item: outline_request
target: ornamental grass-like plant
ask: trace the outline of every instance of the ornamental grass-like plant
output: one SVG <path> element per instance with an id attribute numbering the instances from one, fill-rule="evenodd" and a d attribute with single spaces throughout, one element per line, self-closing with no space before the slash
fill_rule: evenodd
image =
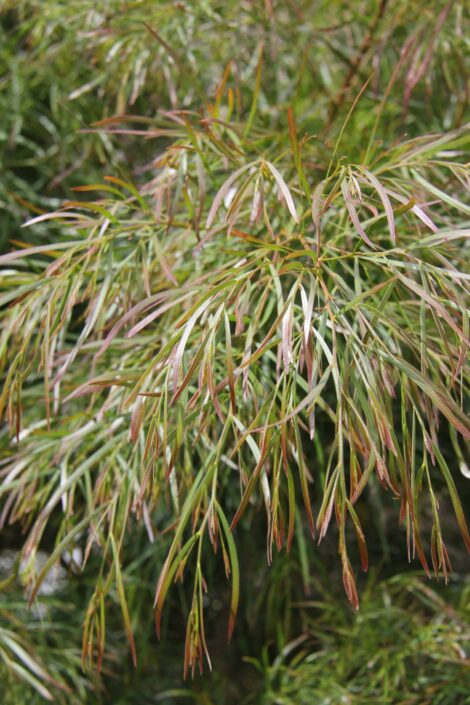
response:
<path id="1" fill-rule="evenodd" d="M 122 656 L 118 635 L 122 623 L 134 666 L 138 665 L 140 640 L 146 663 L 155 647 L 146 625 L 153 618 L 157 635 L 180 638 L 184 675 L 196 673 L 224 639 L 205 628 L 208 611 L 211 625 L 226 613 L 228 641 L 234 632 L 239 604 L 254 599 L 246 561 L 264 559 L 303 576 L 278 612 L 287 620 L 276 632 L 277 647 L 290 650 L 292 602 L 302 602 L 302 589 L 316 591 L 309 556 L 325 543 L 337 557 L 339 572 L 326 562 L 353 608 L 359 608 L 358 571 L 368 569 L 368 542 L 387 544 L 393 516 L 409 560 L 417 558 L 426 574 L 450 580 L 452 550 L 445 544 L 449 505 L 467 551 L 470 547 L 461 477 L 469 477 L 469 217 L 468 126 L 463 123 L 468 88 L 457 68 L 463 60 L 463 4 L 413 2 L 417 21 L 410 26 L 410 3 L 374 3 L 191 3 L 104 2 L 102 10 L 47 1 L 43 16 L 34 2 L 10 2 L 11 44 L 26 43 L 13 65 L 34 97 L 34 75 L 51 95 L 82 101 L 87 134 L 70 134 L 66 114 L 41 120 L 70 138 L 70 155 L 89 139 L 90 153 L 72 173 L 82 178 L 54 210 L 34 215 L 0 260 L 2 266 L 0 360 L 3 382 L 0 409 L 4 419 L 0 526 L 19 551 L 4 586 L 23 585 L 31 605 L 40 608 L 45 579 L 62 564 L 83 623 L 81 662 L 97 675 L 76 693 L 80 703 Z M 329 667 L 332 653 L 321 636 L 320 648 L 287 667 L 267 654 L 261 668 L 281 679 L 258 702 L 311 702 L 304 693 L 317 692 L 322 703 L 333 681 L 317 681 Z M 51 697 L 47 677 L 60 697 L 77 677 L 76 665 L 64 677 L 59 655 L 53 674 L 44 677 L 40 652 L 37 660 L 22 636 L 13 637 L 9 627 L 0 633 L 0 653 L 43 698 Z M 368 652 L 375 679 L 368 679 L 359 649 L 354 660 L 349 637 L 344 639 L 344 679 L 334 702 L 373 702 L 385 664 Z M 408 607 L 400 597 L 391 611 L 370 593 L 354 624 L 376 619 L 395 635 Z M 411 582 L 412 599 L 434 615 L 426 639 L 440 640 L 442 597 Z M 433 700 L 445 655 L 436 646 L 436 681 L 428 674 L 406 702 L 452 703 L 451 695 Z M 407 650 L 396 662 L 383 703 L 405 702 L 405 664 L 414 654 Z M 457 673 L 466 654 L 453 625 L 448 635 Z M 64 74 L 52 77 L 27 59 L 36 52 L 42 61 L 57 60 Z M 419 616 L 409 625 L 410 639 L 420 640 L 424 623 Z M 37 154 L 34 138 L 26 143 L 13 112 L 16 139 Z M 11 169 L 11 182 L 28 191 L 28 181 Z M 167 699 L 205 695 L 169 689 Z M 16 202 L 26 209 L 35 198 L 17 194 Z M 304 615 L 299 629 L 317 633 Z M 383 590 L 399 594 L 400 578 Z M 25 108 L 25 124 L 33 130 L 35 121 Z M 44 117 L 44 107 L 33 97 L 36 113 Z M 323 621 L 335 611 L 325 607 Z"/>

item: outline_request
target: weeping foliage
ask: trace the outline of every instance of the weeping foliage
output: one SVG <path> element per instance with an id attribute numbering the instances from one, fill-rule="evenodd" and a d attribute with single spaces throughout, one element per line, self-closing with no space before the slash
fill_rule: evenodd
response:
<path id="1" fill-rule="evenodd" d="M 153 611 L 157 634 L 174 583 L 191 581 L 184 651 L 184 675 L 211 663 L 203 621 L 213 562 L 219 561 L 229 581 L 227 639 L 232 636 L 242 590 L 237 534 L 249 515 L 263 510 L 268 564 L 277 552 L 288 552 L 305 528 L 315 544 L 334 534 L 346 597 L 358 608 L 357 572 L 368 568 L 367 538 L 360 516 L 372 487 L 392 496 L 410 560 L 417 557 L 427 575 L 449 577 L 451 566 L 439 509 L 441 493 L 449 497 L 465 547 L 470 551 L 470 536 L 455 479 L 456 467 L 468 473 L 469 416 L 469 221 L 468 126 L 462 125 L 466 91 L 453 67 L 461 62 L 462 6 L 454 2 L 435 10 L 416 1 L 417 25 L 409 26 L 410 3 L 382 2 L 369 14 L 342 4 L 228 3 L 227 12 L 213 3 L 133 3 L 120 15 L 121 2 L 109 3 L 110 16 L 81 3 L 62 43 L 50 43 L 41 22 L 53 37 L 67 11 L 52 1 L 36 27 L 24 16 L 25 8 L 37 19 L 36 3 L 12 3 L 33 54 L 80 52 L 100 70 L 83 84 L 73 83 L 70 100 L 95 101 L 86 138 L 119 149 L 142 144 L 140 155 L 148 161 L 132 172 L 119 150 L 94 183 L 85 177 L 56 208 L 30 218 L 20 240 L 2 256 L 0 363 L 4 381 L 0 409 L 9 427 L 2 437 L 3 448 L 0 526 L 19 524 L 23 531 L 21 575 L 32 604 L 51 568 L 76 547 L 81 549 L 80 569 L 91 578 L 83 631 L 82 664 L 101 669 L 105 658 L 106 616 L 111 602 L 119 605 L 132 659 L 137 664 L 134 615 L 126 583 L 126 562 L 132 558 L 132 534 L 143 527 L 149 544 L 165 548 L 155 585 Z M 53 550 L 39 569 L 35 557 L 46 537 L 53 537 Z M 145 96 L 157 95 L 163 107 L 145 109 Z M 41 665 L 25 664 L 29 679 L 37 679 Z M 448 101 L 433 89 L 436 81 L 454 98 Z M 23 645 L 14 646 L 6 644 L 21 659 Z"/>

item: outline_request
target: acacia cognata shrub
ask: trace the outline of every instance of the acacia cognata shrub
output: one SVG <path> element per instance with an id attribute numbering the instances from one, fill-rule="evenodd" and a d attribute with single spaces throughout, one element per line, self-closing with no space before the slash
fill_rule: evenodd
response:
<path id="1" fill-rule="evenodd" d="M 458 268 L 459 244 L 469 233 L 448 221 L 465 207 L 453 195 L 448 208 L 424 211 L 415 190 L 437 191 L 429 176 L 429 160 L 442 146 L 442 137 L 412 141 L 379 156 L 374 172 L 364 165 L 337 165 L 310 191 L 290 118 L 292 153 L 276 164 L 267 155 L 244 163 L 227 176 L 227 154 L 240 163 L 244 141 L 232 146 L 226 136 L 236 131 L 213 117 L 209 134 L 197 116 L 176 117 L 176 127 L 159 128 L 174 133 L 175 142 L 160 161 L 157 176 L 140 192 L 114 176 L 98 186 L 112 195 L 97 202 L 77 202 L 42 218 L 66 218 L 72 235 L 55 244 L 15 251 L 1 258 L 7 269 L 2 346 L 9 365 L 2 400 L 16 443 L 4 473 L 5 520 L 24 520 L 30 527 L 23 550 L 26 557 L 34 552 L 52 515 L 61 506 L 64 524 L 56 550 L 36 581 L 36 590 L 50 565 L 86 530 L 87 554 L 96 542 L 103 550 L 103 571 L 110 555 L 125 618 L 127 611 L 119 570 L 120 544 L 133 519 L 153 525 L 171 505 L 175 515 L 174 538 L 157 586 L 155 602 L 157 626 L 168 589 L 190 561 L 195 561 L 195 587 L 188 627 L 186 658 L 191 666 L 204 646 L 202 599 L 205 588 L 201 546 L 209 540 L 218 550 L 232 578 L 230 635 L 238 603 L 238 562 L 233 530 L 259 490 L 266 508 L 268 560 L 274 544 L 288 549 L 293 537 L 296 497 L 302 497 L 312 537 L 323 538 L 332 520 L 337 524 L 344 583 L 349 600 L 357 607 L 358 599 L 346 541 L 347 522 L 355 529 L 363 568 L 367 568 L 367 547 L 355 506 L 372 475 L 398 499 L 400 518 L 406 525 L 409 548 L 429 571 L 419 528 L 418 495 L 425 494 L 433 509 L 430 563 L 447 577 L 449 567 L 432 480 L 439 472 L 445 479 L 465 542 L 470 545 L 464 515 L 451 474 L 439 446 L 439 427 L 449 422 L 455 448 L 470 437 L 469 422 L 461 407 L 468 381 L 467 276 Z M 192 226 L 202 191 L 214 193 L 207 216 Z M 205 170 L 201 155 L 220 142 L 226 152 L 212 159 L 212 174 Z M 226 509 L 237 490 L 241 499 L 232 517 Z M 303 208 L 299 189 L 308 189 L 309 208 Z M 32 425 L 22 425 L 23 406 L 25 416 L 40 415 Z M 446 148 L 463 136 L 449 135 Z M 440 167 L 459 171 L 458 163 Z M 89 625 L 99 616 L 91 610 Z"/>
<path id="2" fill-rule="evenodd" d="M 405 528 L 409 558 L 417 556 L 426 573 L 448 576 L 451 568 L 441 526 L 436 486 L 445 483 L 465 545 L 470 550 L 468 527 L 442 440 L 446 439 L 464 469 L 470 424 L 465 408 L 469 386 L 468 168 L 461 158 L 470 138 L 466 126 L 409 139 L 378 141 L 396 78 L 393 73 L 374 109 L 366 137 L 350 131 L 370 87 L 368 79 L 348 98 L 349 83 L 319 114 L 338 128 L 332 141 L 309 133 L 304 98 L 269 106 L 261 88 L 265 49 L 259 44 L 254 65 L 255 83 L 249 103 L 242 107 L 236 65 L 228 63 L 210 102 L 201 109 L 175 108 L 142 118 L 126 115 L 106 118 L 94 127 L 104 134 L 158 139 L 160 148 L 136 187 L 129 178 L 105 175 L 100 183 L 75 187 L 76 199 L 29 221 L 29 225 L 61 224 L 60 235 L 52 242 L 13 250 L 3 255 L 0 345 L 4 379 L 0 405 L 10 428 L 2 470 L 2 524 L 19 523 L 25 530 L 22 554 L 31 602 L 54 563 L 80 545 L 83 569 L 99 555 L 83 629 L 83 661 L 100 665 L 105 644 L 106 603 L 112 592 L 118 599 L 134 662 L 137 657 L 123 571 L 127 543 L 136 525 L 144 525 L 151 542 L 164 532 L 172 537 L 155 589 L 154 610 L 157 634 L 166 598 L 174 582 L 189 577 L 194 585 L 186 616 L 185 673 L 210 660 L 204 630 L 204 595 L 209 589 L 206 566 L 215 551 L 231 582 L 228 639 L 234 627 L 241 588 L 236 525 L 261 504 L 265 512 L 267 558 L 292 546 L 299 503 L 311 538 L 320 542 L 334 524 L 346 595 L 355 608 L 359 601 L 350 548 L 355 541 L 363 570 L 368 568 L 367 544 L 357 508 L 373 482 L 396 499 L 398 520 Z M 34 559 L 45 534 L 53 532 L 56 548 L 37 572 Z M 422 536 L 421 507 L 430 507 L 431 528 Z"/>

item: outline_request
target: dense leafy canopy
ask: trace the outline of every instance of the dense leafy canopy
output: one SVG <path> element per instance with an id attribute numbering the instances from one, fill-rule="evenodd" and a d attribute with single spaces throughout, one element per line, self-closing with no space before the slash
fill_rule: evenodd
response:
<path id="1" fill-rule="evenodd" d="M 1 24 L 5 121 L 0 136 L 5 171 L 0 196 L 5 205 L 0 301 L 3 434 L 0 497 L 5 591 L 0 646 L 7 704 L 24 695 L 67 702 L 264 702 L 317 702 L 468 703 L 468 604 L 463 547 L 470 548 L 464 508 L 469 471 L 469 189 L 465 18 L 463 3 L 386 2 L 120 2 L 28 2 L 7 0 Z M 457 562 L 456 586 L 442 593 L 411 574 L 400 575 L 404 552 L 446 583 Z M 178 687 L 180 665 L 191 675 L 216 656 L 214 680 Z M 238 672 L 240 653 L 253 659 L 253 675 L 227 688 L 223 660 Z M 369 564 L 386 564 L 381 581 L 359 577 Z M 116 672 L 125 657 L 130 659 L 123 675 Z M 34 611 L 25 613 L 23 589 Z M 40 620 L 57 625 L 45 633 Z"/>

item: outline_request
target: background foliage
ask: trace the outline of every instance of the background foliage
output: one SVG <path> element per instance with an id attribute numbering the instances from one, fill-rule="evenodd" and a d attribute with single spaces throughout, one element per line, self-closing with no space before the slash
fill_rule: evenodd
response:
<path id="1" fill-rule="evenodd" d="M 42 2 L 5 0 L 0 16 L 1 199 L 1 304 L 2 428 L 0 685 L 4 702 L 143 703 L 468 703 L 469 697 L 468 503 L 469 273 L 468 264 L 468 23 L 463 2 L 175 2 Z M 407 560 L 416 557 L 441 583 L 410 571 Z M 212 662 L 212 673 L 196 674 L 204 660 Z"/>

